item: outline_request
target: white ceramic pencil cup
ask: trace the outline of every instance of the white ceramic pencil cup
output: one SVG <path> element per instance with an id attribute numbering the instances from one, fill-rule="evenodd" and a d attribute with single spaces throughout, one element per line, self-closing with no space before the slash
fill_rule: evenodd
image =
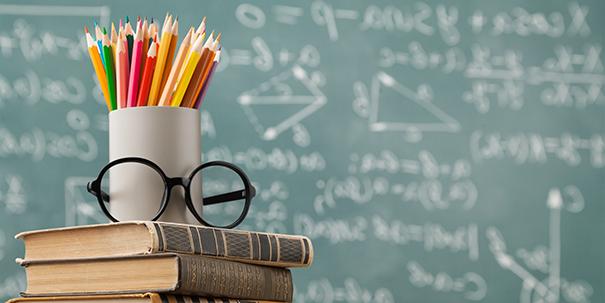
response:
<path id="1" fill-rule="evenodd" d="M 201 163 L 201 148 L 200 115 L 198 110 L 189 108 L 173 107 L 145 106 L 119 109 L 109 112 L 109 157 L 110 161 L 126 157 L 138 157 L 150 160 L 159 166 L 168 177 L 188 177 L 190 172 Z M 157 214 L 159 204 L 157 200 L 164 192 L 163 184 L 159 181 L 157 173 L 150 169 L 134 169 L 128 166 L 123 166 L 109 174 L 109 192 L 110 198 L 109 209 L 112 215 L 121 221 L 130 220 L 149 220 Z M 194 224 L 200 224 L 187 208 L 183 188 L 177 185 L 171 192 L 167 207 L 158 221 Z M 201 193 L 201 184 L 192 184 L 191 193 Z"/>

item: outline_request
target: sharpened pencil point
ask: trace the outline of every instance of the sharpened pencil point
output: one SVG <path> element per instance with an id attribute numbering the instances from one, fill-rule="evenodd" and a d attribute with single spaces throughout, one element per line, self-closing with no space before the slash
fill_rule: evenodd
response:
<path id="1" fill-rule="evenodd" d="M 84 30 L 87 35 L 89 32 L 88 27 L 86 26 L 84 26 Z"/>
<path id="2" fill-rule="evenodd" d="M 105 27 L 104 26 L 102 30 L 103 34 L 105 34 L 106 36 L 107 32 L 107 31 Z"/>

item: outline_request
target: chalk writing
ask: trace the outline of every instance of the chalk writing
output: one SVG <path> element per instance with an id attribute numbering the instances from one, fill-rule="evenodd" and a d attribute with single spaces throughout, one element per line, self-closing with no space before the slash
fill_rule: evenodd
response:
<path id="1" fill-rule="evenodd" d="M 28 200 L 26 195 L 27 189 L 24 185 L 23 178 L 17 175 L 8 174 L 3 177 L 4 178 L 0 177 L 4 182 L 0 181 L 0 204 L 3 204 L 6 214 L 23 214 L 27 209 Z"/>
<path id="2" fill-rule="evenodd" d="M 241 151 L 233 151 L 225 146 L 218 146 L 205 151 L 203 157 L 204 161 L 221 160 L 235 163 L 242 166 L 248 170 L 273 170 L 282 171 L 291 174 L 300 171 L 306 171 L 308 172 L 325 170 L 326 162 L 322 155 L 318 152 L 297 154 L 293 150 L 276 148 L 267 151 L 254 147 Z"/>
<path id="3" fill-rule="evenodd" d="M 445 272 L 438 272 L 434 274 L 427 271 L 417 262 L 413 261 L 407 263 L 407 268 L 409 272 L 409 280 L 412 285 L 419 288 L 429 288 L 436 292 L 455 293 L 461 293 L 465 299 L 473 301 L 480 301 L 485 297 L 488 289 L 487 284 L 482 276 L 474 272 L 467 272 L 458 277 L 453 277 L 449 274 Z"/>
<path id="4" fill-rule="evenodd" d="M 339 302 L 362 303 L 392 303 L 396 302 L 395 298 L 391 291 L 386 288 L 378 288 L 374 290 L 361 286 L 355 278 L 346 278 L 343 283 L 343 286 L 336 286 L 335 283 L 325 278 L 317 280 L 313 280 L 307 284 L 306 289 L 295 288 L 294 295 L 294 301 L 304 303 L 328 303 Z"/>
<path id="5" fill-rule="evenodd" d="M 584 161 L 591 167 L 600 168 L 605 166 L 605 137 L 596 133 L 588 138 L 584 138 L 568 133 L 564 133 L 558 136 L 545 136 L 540 134 L 534 133 L 503 134 L 498 132 L 488 133 L 478 130 L 472 133 L 470 139 L 470 148 L 472 157 L 474 161 L 479 162 L 487 160 L 493 160 L 512 159 L 514 163 L 519 165 L 527 163 L 538 164 L 544 164 L 553 159 L 557 159 L 570 166 L 576 167 L 582 163 L 582 154 L 587 155 L 588 159 Z"/>

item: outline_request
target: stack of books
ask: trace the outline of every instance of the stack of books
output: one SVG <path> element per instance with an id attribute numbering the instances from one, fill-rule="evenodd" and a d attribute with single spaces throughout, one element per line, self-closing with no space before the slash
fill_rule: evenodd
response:
<path id="1" fill-rule="evenodd" d="M 25 244 L 25 257 L 16 261 L 26 269 L 27 287 L 20 298 L 13 299 L 8 302 L 149 302 L 153 303 L 232 302 L 291 302 L 294 294 L 290 267 L 309 267 L 313 259 L 313 247 L 308 237 L 300 236 L 222 229 L 191 225 L 158 222 L 135 221 L 71 227 L 25 232 L 17 235 Z"/>

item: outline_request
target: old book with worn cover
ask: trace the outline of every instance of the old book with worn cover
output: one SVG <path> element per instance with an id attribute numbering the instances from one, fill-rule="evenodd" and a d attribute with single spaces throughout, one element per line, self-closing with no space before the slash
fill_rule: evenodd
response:
<path id="1" fill-rule="evenodd" d="M 18 303 L 22 302 L 41 303 L 102 303 L 106 302 L 117 303 L 278 303 L 275 301 L 268 301 L 232 299 L 210 298 L 192 296 L 172 295 L 153 293 L 140 293 L 138 294 L 97 295 L 77 296 L 34 297 L 24 297 L 11 299 L 6 303 Z"/>
<path id="2" fill-rule="evenodd" d="M 29 261 L 58 259 L 140 255 L 167 252 L 202 255 L 278 267 L 308 267 L 313 261 L 313 247 L 308 237 L 213 228 L 201 226 L 170 223 L 141 221 L 124 222 L 70 227 L 24 232 L 14 236 L 25 241 L 25 259 Z"/>
<path id="3" fill-rule="evenodd" d="M 152 292 L 185 295 L 234 298 L 288 302 L 292 300 L 293 289 L 291 274 L 288 269 L 249 264 L 201 256 L 167 253 L 159 254 L 119 257 L 90 258 L 32 261 L 17 259 L 18 263 L 25 267 L 27 287 L 22 296 L 45 296 L 138 293 Z"/>

